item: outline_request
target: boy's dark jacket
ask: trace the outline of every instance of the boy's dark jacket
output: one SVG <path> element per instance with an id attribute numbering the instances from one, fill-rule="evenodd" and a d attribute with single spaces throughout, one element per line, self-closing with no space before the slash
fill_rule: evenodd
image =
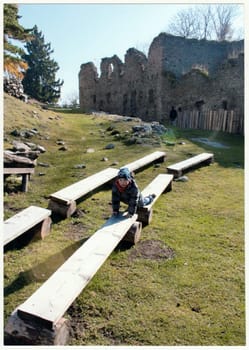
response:
<path id="1" fill-rule="evenodd" d="M 131 215 L 135 214 L 138 206 L 142 206 L 143 205 L 141 192 L 140 192 L 136 183 L 134 179 L 132 177 L 129 184 L 123 192 L 120 192 L 116 184 L 117 178 L 114 182 L 112 188 L 112 208 L 114 212 L 119 212 L 120 205 L 120 201 L 126 203 L 124 204 L 128 204 L 128 213 Z"/>

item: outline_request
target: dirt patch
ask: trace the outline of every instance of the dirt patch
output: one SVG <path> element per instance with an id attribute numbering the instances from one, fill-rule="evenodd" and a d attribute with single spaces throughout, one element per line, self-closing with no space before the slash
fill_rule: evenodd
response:
<path id="1" fill-rule="evenodd" d="M 135 247 L 131 252 L 129 256 L 129 259 L 133 260 L 134 259 L 140 258 L 147 259 L 159 260 L 164 259 L 172 259 L 175 255 L 175 253 L 173 249 L 165 245 L 163 241 L 157 240 L 146 240 L 138 243 Z"/>
<path id="2" fill-rule="evenodd" d="M 78 241 L 82 239 L 86 236 L 87 230 L 87 228 L 83 223 L 79 222 L 76 221 L 71 224 L 69 230 L 64 233 L 64 235 L 65 237 L 75 241 Z"/>

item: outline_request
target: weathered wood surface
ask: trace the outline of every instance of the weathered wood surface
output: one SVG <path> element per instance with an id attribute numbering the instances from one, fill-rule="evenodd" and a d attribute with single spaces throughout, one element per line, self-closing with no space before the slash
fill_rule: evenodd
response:
<path id="1" fill-rule="evenodd" d="M 149 224 L 151 222 L 152 218 L 152 207 L 163 192 L 166 190 L 170 191 L 172 188 L 173 175 L 169 174 L 160 174 L 142 191 L 142 195 L 145 197 L 151 194 L 155 194 L 155 198 L 154 199 L 151 203 L 146 206 L 140 208 L 139 207 L 137 212 L 138 214 L 138 221 L 140 221 L 145 224 Z"/>
<path id="2" fill-rule="evenodd" d="M 133 244 L 135 244 L 140 240 L 142 229 L 142 223 L 138 221 L 131 226 L 131 227 L 126 234 L 123 239 L 123 241 L 129 242 Z"/>
<path id="3" fill-rule="evenodd" d="M 213 161 L 214 157 L 215 156 L 211 153 L 202 153 L 200 154 L 195 156 L 179 162 L 174 164 L 167 167 L 168 172 L 171 173 L 172 173 L 176 176 L 180 176 L 184 170 L 193 167 L 202 163 L 210 163 Z"/>
<path id="4" fill-rule="evenodd" d="M 50 195 L 50 199 L 69 205 L 71 202 L 76 200 L 87 194 L 91 191 L 108 182 L 114 179 L 117 175 L 118 170 L 114 168 L 107 168 L 103 170 L 88 177 L 69 186 Z"/>
<path id="5" fill-rule="evenodd" d="M 41 323 L 51 330 L 61 318 L 74 300 L 81 292 L 108 257 L 130 228 L 136 222 L 137 214 L 133 215 L 132 218 L 126 218 L 124 214 L 117 217 L 112 217 L 94 234 L 49 278 L 33 295 L 17 308 L 17 312 L 20 318 L 27 321 Z"/>
<path id="6" fill-rule="evenodd" d="M 21 174 L 19 175 L 24 174 L 34 174 L 35 169 L 33 168 L 4 168 L 3 171 L 4 171 L 4 175 L 12 175 L 17 174 L 15 175 Z"/>
<path id="7" fill-rule="evenodd" d="M 77 200 L 91 191 L 108 182 L 114 179 L 117 175 L 119 169 L 112 168 L 108 168 L 99 172 L 80 181 L 69 186 L 50 195 L 50 199 L 60 202 L 66 205 L 70 205 L 71 202 Z M 124 165 L 124 167 L 128 167 L 130 171 L 134 171 L 152 162 L 157 160 L 164 159 L 166 153 L 164 152 L 156 151 L 146 156 L 131 163 Z"/>
<path id="8" fill-rule="evenodd" d="M 4 221 L 3 230 L 4 241 L 4 245 L 8 244 L 8 243 L 27 231 L 39 223 L 45 220 L 46 232 L 48 228 L 48 221 L 46 220 L 51 214 L 50 210 L 35 206 L 30 206 L 8 219 Z M 45 237 L 45 233 L 44 231 L 45 227 L 43 227 L 43 231 L 42 233 Z"/>
<path id="9" fill-rule="evenodd" d="M 127 164 L 122 167 L 127 167 L 130 171 L 134 171 L 147 165 L 155 161 L 159 161 L 163 162 L 166 156 L 166 152 L 156 151 L 144 157 L 133 162 Z"/>
<path id="10" fill-rule="evenodd" d="M 169 174 L 158 174 L 153 180 L 142 192 L 142 195 L 145 197 L 151 194 L 155 194 L 155 198 L 154 198 L 153 202 L 142 208 L 150 209 L 153 205 L 154 205 L 156 201 L 165 190 L 167 189 L 171 190 L 172 183 L 173 179 L 173 175 Z"/>

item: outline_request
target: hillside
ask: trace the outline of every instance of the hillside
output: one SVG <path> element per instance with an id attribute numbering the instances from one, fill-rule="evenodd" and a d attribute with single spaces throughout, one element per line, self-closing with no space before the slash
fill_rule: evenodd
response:
<path id="1" fill-rule="evenodd" d="M 174 182 L 172 191 L 161 196 L 155 205 L 151 224 L 143 229 L 141 241 L 134 247 L 119 245 L 86 288 L 69 308 L 66 316 L 71 322 L 71 345 L 213 345 L 240 346 L 245 345 L 244 207 L 244 141 L 241 136 L 190 130 L 169 129 L 165 134 L 135 139 L 131 126 L 142 125 L 140 121 L 105 115 L 86 115 L 78 113 L 46 110 L 35 104 L 27 104 L 4 94 L 4 149 L 11 148 L 13 140 L 22 139 L 11 134 L 13 130 L 35 129 L 39 132 L 27 140 L 45 148 L 46 152 L 39 155 L 35 173 L 31 178 L 28 193 L 19 192 L 19 179 L 9 178 L 4 189 L 4 218 L 6 219 L 29 205 L 36 205 L 46 208 L 50 194 L 113 164 L 118 167 L 157 150 L 164 150 L 167 154 L 166 162 L 157 167 L 151 166 L 136 174 L 136 181 L 142 190 L 157 174 L 166 172 L 167 165 L 202 152 L 214 152 L 215 161 L 211 166 L 199 168 L 187 174 L 188 182 Z M 105 186 L 78 203 L 76 216 L 64 220 L 54 219 L 51 234 L 41 241 L 32 239 L 4 252 L 4 323 L 18 305 L 25 301 L 56 269 L 101 226 L 111 214 L 111 187 Z M 105 149 L 110 142 L 115 148 Z M 200 137 L 210 142 L 200 142 Z"/>

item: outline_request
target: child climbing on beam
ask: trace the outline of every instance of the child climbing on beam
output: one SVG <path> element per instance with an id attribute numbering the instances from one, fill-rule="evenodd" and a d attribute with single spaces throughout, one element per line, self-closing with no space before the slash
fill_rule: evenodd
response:
<path id="1" fill-rule="evenodd" d="M 138 187 L 132 174 L 127 167 L 122 167 L 119 171 L 115 180 L 112 187 L 112 205 L 113 215 L 116 216 L 119 214 L 120 202 L 122 202 L 128 205 L 127 214 L 128 217 L 132 217 L 136 212 L 138 207 L 143 207 L 149 204 L 153 201 L 156 196 L 155 194 L 151 194 L 145 197 L 143 197 Z"/>

